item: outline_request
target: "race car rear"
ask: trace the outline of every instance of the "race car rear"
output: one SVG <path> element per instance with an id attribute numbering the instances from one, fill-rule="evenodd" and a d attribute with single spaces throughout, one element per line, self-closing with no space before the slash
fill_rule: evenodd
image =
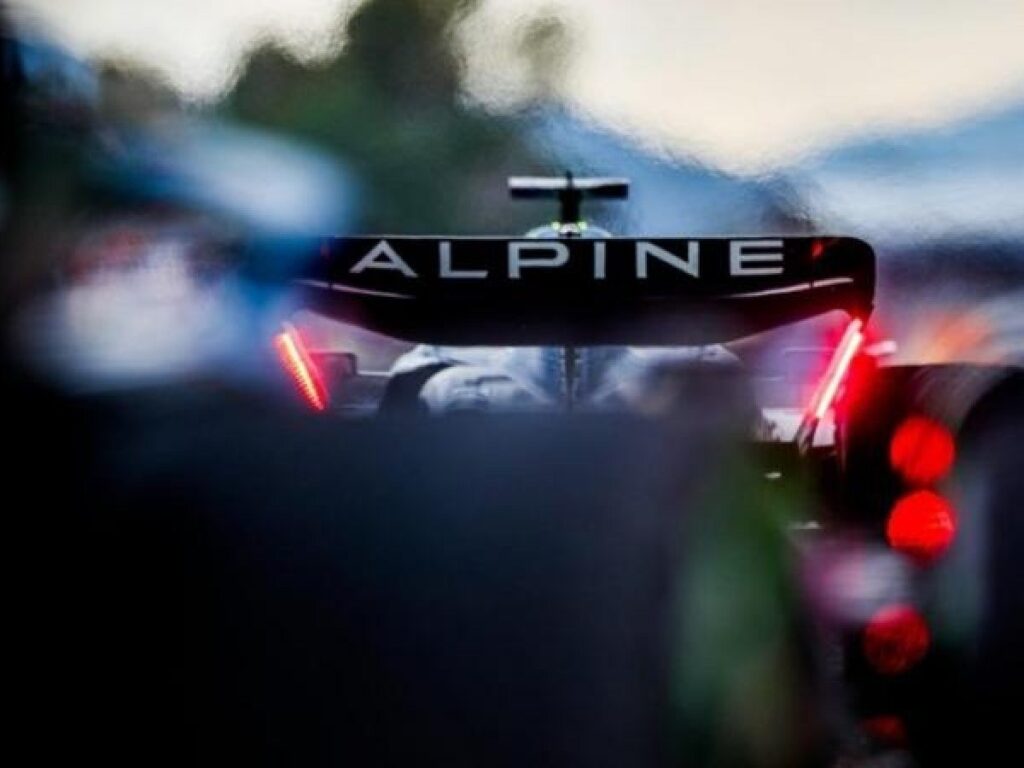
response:
<path id="1" fill-rule="evenodd" d="M 409 376 L 400 371 L 385 378 L 384 411 L 421 395 L 426 381 L 473 358 L 459 349 L 500 349 L 512 368 L 526 359 L 515 350 L 552 349 L 563 375 L 553 397 L 543 400 L 546 411 L 601 411 L 573 385 L 587 356 L 642 349 L 666 366 L 648 365 L 658 383 L 645 388 L 639 401 L 671 406 L 631 409 L 664 419 L 684 419 L 730 434 L 748 446 L 735 459 L 755 470 L 766 498 L 787 509 L 774 519 L 794 540 L 795 571 L 812 618 L 815 673 L 839 703 L 830 726 L 839 753 L 866 758 L 879 751 L 906 750 L 932 762 L 954 748 L 967 752 L 969 735 L 982 732 L 993 701 L 978 681 L 972 650 L 1007 620 L 1007 608 L 998 608 L 998 618 L 982 617 L 990 586 L 978 581 L 977 552 L 989 542 L 986 525 L 1011 526 L 982 495 L 991 483 L 977 481 L 978 467 L 989 463 L 988 451 L 1006 452 L 1002 415 L 1020 411 L 1020 372 L 975 366 L 891 367 L 880 366 L 889 345 L 870 327 L 875 285 L 875 254 L 863 241 L 840 237 L 615 238 L 579 220 L 580 198 L 619 188 L 618 183 L 570 179 L 519 181 L 511 188 L 521 196 L 559 197 L 562 220 L 529 238 L 389 237 L 328 238 L 316 244 L 317 254 L 293 280 L 297 304 L 349 324 L 397 339 L 455 349 Z M 745 362 L 764 349 L 766 336 L 830 315 L 831 343 L 824 349 L 784 348 L 780 360 L 797 361 L 810 353 L 817 363 L 800 367 L 801 401 L 776 409 L 758 401 L 759 420 L 748 419 L 735 381 L 771 378 L 749 366 L 725 367 L 684 364 L 665 351 L 727 345 Z M 342 378 L 325 376 L 318 365 L 337 358 L 305 349 L 302 332 L 291 327 L 278 341 L 294 348 L 286 365 L 309 404 L 324 410 L 332 386 L 359 386 L 356 360 L 348 357 Z M 960 599 L 955 593 L 968 587 L 974 595 Z M 486 368 L 475 382 L 493 376 Z"/>

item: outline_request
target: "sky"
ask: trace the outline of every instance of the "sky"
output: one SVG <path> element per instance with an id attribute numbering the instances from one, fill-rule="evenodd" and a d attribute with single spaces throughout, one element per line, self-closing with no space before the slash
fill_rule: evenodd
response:
<path id="1" fill-rule="evenodd" d="M 569 29 L 567 70 L 557 95 L 574 109 L 666 152 L 691 155 L 735 173 L 756 173 L 784 165 L 848 139 L 938 126 L 1024 102 L 1024 0 L 588 0 L 484 0 L 481 9 L 464 24 L 460 35 L 469 67 L 470 98 L 492 109 L 512 108 L 522 90 L 523 68 L 514 56 L 516 34 L 523 23 L 539 14 L 555 14 Z M 248 52 L 260 39 L 275 38 L 300 57 L 324 56 L 344 43 L 337 20 L 357 6 L 361 0 L 21 0 L 15 5 L 79 54 L 133 58 L 163 72 L 175 86 L 191 97 L 208 100 L 228 86 Z"/>

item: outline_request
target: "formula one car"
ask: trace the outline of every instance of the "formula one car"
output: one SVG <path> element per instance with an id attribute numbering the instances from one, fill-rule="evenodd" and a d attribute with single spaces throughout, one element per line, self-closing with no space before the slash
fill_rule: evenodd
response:
<path id="1" fill-rule="evenodd" d="M 590 370 L 598 357 L 607 368 L 608 348 L 684 348 L 708 350 L 720 344 L 833 312 L 845 314 L 851 322 L 835 365 L 801 434 L 806 439 L 828 408 L 863 336 L 862 329 L 871 312 L 874 288 L 874 256 L 867 244 L 848 238 L 615 238 L 579 218 L 583 198 L 622 198 L 629 183 L 620 179 L 575 179 L 570 175 L 563 179 L 511 179 L 510 189 L 516 197 L 558 197 L 562 206 L 557 223 L 531 231 L 526 238 L 460 238 L 426 237 L 339 238 L 323 243 L 320 256 L 295 282 L 302 290 L 301 303 L 336 319 L 398 339 L 437 345 L 397 364 L 392 372 L 399 379 L 418 367 L 447 368 L 467 358 L 480 366 L 499 365 L 526 384 L 530 361 L 520 356 L 509 366 L 480 354 L 480 349 L 561 350 L 556 359 L 536 360 L 548 376 L 558 368 L 559 382 L 532 377 L 551 401 L 573 408 L 600 388 Z M 330 394 L 320 381 L 312 405 L 324 405 Z M 385 408 L 394 404 L 395 397 L 385 397 Z"/>
<path id="2" fill-rule="evenodd" d="M 315 259 L 294 280 L 299 305 L 348 324 L 394 339 L 418 343 L 384 372 L 360 373 L 353 353 L 309 349 L 304 334 L 289 325 L 277 338 L 278 353 L 309 406 L 325 411 L 331 403 L 352 405 L 349 391 L 364 393 L 357 380 L 368 377 L 385 385 L 372 405 L 382 410 L 542 409 L 648 408 L 644 394 L 661 372 L 699 368 L 741 369 L 760 386 L 748 392 L 751 407 L 759 405 L 761 431 L 809 448 L 867 337 L 864 329 L 874 305 L 875 257 L 867 243 L 842 237 L 616 238 L 580 218 L 581 201 L 588 198 L 622 199 L 629 191 L 624 179 L 578 179 L 569 174 L 564 178 L 511 178 L 509 190 L 519 198 L 558 198 L 559 219 L 520 238 L 397 237 L 346 237 L 324 240 Z M 834 349 L 812 346 L 826 329 L 831 333 Z M 773 330 L 797 327 L 799 332 L 772 335 Z M 828 323 L 805 323 L 826 316 Z"/>
<path id="3" fill-rule="evenodd" d="M 966 470 L 985 453 L 1005 414 L 1019 411 L 1020 371 L 988 366 L 878 366 L 891 343 L 869 338 L 875 290 L 875 256 L 869 244 L 847 236 L 615 238 L 581 218 L 582 200 L 626 198 L 626 179 L 513 178 L 508 186 L 514 197 L 559 200 L 559 218 L 523 237 L 342 237 L 326 239 L 293 284 L 299 305 L 347 324 L 418 345 L 401 356 L 387 372 L 359 373 L 355 354 L 310 350 L 303 332 L 288 324 L 275 340 L 280 360 L 305 402 L 316 410 L 345 410 L 347 390 L 365 395 L 367 380 L 382 385 L 372 405 L 381 413 L 631 411 L 666 419 L 720 417 L 713 428 L 749 436 L 765 487 L 785 487 L 799 501 L 784 519 L 796 539 L 801 583 L 825 641 L 818 659 L 845 703 L 843 724 L 836 729 L 848 751 L 912 746 L 916 754 L 933 757 L 963 748 L 948 720 L 981 717 L 972 702 L 987 701 L 975 675 L 965 675 L 965 650 L 1004 619 L 976 614 L 973 625 L 952 630 L 940 620 L 950 605 L 949 581 L 979 582 L 967 554 L 983 536 L 979 521 L 991 517 Z M 928 693 L 957 680 L 956 707 Z"/>

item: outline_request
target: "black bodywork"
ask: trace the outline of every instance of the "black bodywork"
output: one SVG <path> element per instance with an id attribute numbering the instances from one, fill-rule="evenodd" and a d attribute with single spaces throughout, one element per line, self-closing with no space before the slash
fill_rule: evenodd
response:
<path id="1" fill-rule="evenodd" d="M 633 238 L 534 240 L 508 238 L 348 237 L 325 240 L 295 280 L 302 293 L 300 301 L 332 317 L 401 339 L 436 344 L 507 346 L 530 345 L 691 345 L 725 341 L 837 309 L 865 318 L 873 306 L 875 279 L 874 253 L 866 243 L 852 238 L 763 238 L 639 239 Z M 751 274 L 732 274 L 730 247 L 743 248 Z M 693 268 L 689 273 L 657 256 L 671 254 Z M 523 265 L 513 277 L 515 248 Z M 779 256 L 769 264 L 756 260 L 772 253 Z M 646 264 L 646 275 L 638 276 L 639 260 Z M 453 276 L 444 276 L 441 264 L 447 263 Z M 691 248 L 697 248 L 697 257 L 688 261 Z M 551 263 L 527 266 L 527 260 Z M 648 256 L 638 256 L 638 250 L 647 248 Z"/>

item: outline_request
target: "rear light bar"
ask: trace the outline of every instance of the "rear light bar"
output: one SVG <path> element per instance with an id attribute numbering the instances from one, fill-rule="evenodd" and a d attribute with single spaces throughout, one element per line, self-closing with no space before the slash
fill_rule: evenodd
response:
<path id="1" fill-rule="evenodd" d="M 863 344 L 865 337 L 863 331 L 863 321 L 854 318 L 846 328 L 819 388 L 812 400 L 811 411 L 815 420 L 821 421 L 833 405 L 840 387 L 846 378 L 855 355 Z"/>
<path id="2" fill-rule="evenodd" d="M 809 447 L 813 439 L 813 435 L 818 424 L 833 406 L 843 383 L 846 379 L 854 359 L 865 342 L 864 321 L 855 317 L 846 328 L 834 352 L 824 376 L 816 389 L 808 407 L 797 435 L 798 444 L 803 448 Z"/>
<path id="3" fill-rule="evenodd" d="M 274 346 L 281 364 L 305 402 L 315 411 L 325 411 L 329 403 L 329 395 L 321 374 L 304 344 L 300 334 L 293 326 L 286 325 L 284 330 L 274 337 Z"/>

